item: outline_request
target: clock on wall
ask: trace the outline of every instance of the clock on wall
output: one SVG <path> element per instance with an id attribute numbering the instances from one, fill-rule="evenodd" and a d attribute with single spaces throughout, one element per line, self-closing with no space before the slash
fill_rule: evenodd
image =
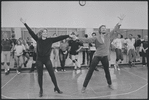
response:
<path id="1" fill-rule="evenodd" d="M 86 1 L 79 1 L 80 6 L 85 6 L 86 5 Z"/>

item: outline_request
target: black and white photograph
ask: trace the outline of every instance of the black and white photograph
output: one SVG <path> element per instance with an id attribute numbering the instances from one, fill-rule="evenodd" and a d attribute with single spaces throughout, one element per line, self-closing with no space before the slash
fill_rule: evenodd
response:
<path id="1" fill-rule="evenodd" d="M 77 0 L 79 1 L 1 1 L 1 99 L 148 99 L 148 1 L 84 1 Z"/>

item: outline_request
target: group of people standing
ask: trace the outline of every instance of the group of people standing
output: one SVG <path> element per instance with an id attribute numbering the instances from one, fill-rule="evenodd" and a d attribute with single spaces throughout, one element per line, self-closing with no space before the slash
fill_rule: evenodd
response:
<path id="1" fill-rule="evenodd" d="M 52 44 L 70 37 L 73 40 L 69 41 L 69 45 L 71 45 L 70 51 L 71 57 L 72 60 L 75 65 L 75 69 L 79 68 L 80 70 L 81 66 L 78 63 L 76 57 L 78 53 L 81 49 L 82 43 L 95 43 L 96 51 L 94 52 L 94 56 L 91 62 L 89 70 L 87 74 L 83 85 L 82 92 L 84 93 L 91 77 L 95 68 L 99 62 L 100 60 L 102 64 L 105 72 L 105 77 L 106 77 L 109 88 L 113 88 L 110 74 L 109 69 L 109 59 L 108 61 L 110 43 L 117 35 L 118 34 L 114 32 L 120 28 L 124 16 L 120 16 L 119 19 L 120 19 L 119 23 L 115 26 L 114 30 L 109 33 L 107 33 L 105 25 L 101 25 L 99 28 L 99 36 L 94 37 L 90 38 L 79 38 L 73 33 L 69 35 L 65 35 L 54 37 L 48 37 L 47 34 L 48 30 L 46 29 L 41 30 L 39 33 L 35 34 L 22 18 L 20 20 L 25 26 L 27 29 L 29 33 L 36 42 L 37 44 L 37 48 L 36 46 L 37 53 L 36 64 L 38 76 L 38 81 L 40 89 L 39 93 L 39 97 L 42 97 L 43 95 L 42 81 L 44 80 L 42 79 L 43 73 L 43 66 L 44 64 L 47 69 L 49 74 L 54 85 L 55 86 L 54 91 L 60 93 L 60 94 L 63 93 L 59 88 L 57 84 L 56 78 L 53 70 L 52 65 L 50 58 L 50 56 L 52 48 Z M 64 52 L 65 55 L 66 52 Z M 76 49 L 77 47 L 77 51 Z"/>
<path id="2" fill-rule="evenodd" d="M 134 39 L 132 34 L 129 34 L 129 38 L 128 39 L 124 39 L 123 37 L 124 36 L 119 33 L 118 37 L 113 40 L 111 44 L 115 47 L 116 56 L 115 69 L 116 69 L 120 70 L 119 65 L 124 60 L 123 56 L 123 52 L 125 48 L 126 52 L 127 50 L 126 55 L 128 55 L 129 60 L 128 62 L 130 66 L 130 67 L 134 66 L 136 62 L 141 62 L 141 59 L 140 59 L 142 55 L 142 65 L 145 66 L 147 65 L 148 67 L 147 62 L 145 59 L 146 57 L 148 61 L 148 45 L 147 47 L 148 43 L 148 36 L 146 35 L 144 36 L 144 40 L 142 40 L 140 35 L 137 35 L 137 39 L 136 40 Z"/>
<path id="3" fill-rule="evenodd" d="M 117 36 L 118 38 L 115 42 L 119 43 L 121 36 L 117 31 L 118 31 L 125 16 L 123 15 L 119 17 L 118 17 L 120 21 L 118 22 L 112 31 L 108 33 L 105 25 L 101 25 L 99 28 L 98 35 L 94 33 L 93 33 L 91 38 L 85 38 L 77 37 L 77 36 L 73 31 L 71 34 L 58 36 L 55 33 L 53 37 L 48 37 L 48 29 L 44 29 L 40 30 L 36 35 L 21 17 L 20 21 L 24 24 L 24 25 L 35 42 L 36 42 L 35 51 L 36 56 L 34 60 L 36 62 L 32 63 L 36 66 L 37 70 L 38 78 L 39 89 L 40 87 L 39 93 L 39 97 L 43 97 L 43 66 L 45 65 L 46 68 L 49 74 L 54 85 L 54 92 L 61 94 L 63 93 L 59 88 L 57 84 L 56 78 L 54 73 L 53 66 L 55 67 L 55 71 L 57 71 L 56 65 L 58 64 L 54 62 L 58 60 L 58 54 L 59 56 L 60 62 L 62 69 L 62 71 L 65 71 L 64 66 L 65 66 L 65 62 L 68 55 L 68 54 L 72 55 L 70 57 L 75 66 L 74 68 L 75 70 L 80 69 L 81 69 L 81 64 L 78 63 L 78 57 L 77 57 L 79 52 L 82 48 L 83 47 L 83 43 L 87 43 L 91 46 L 90 51 L 90 60 L 89 69 L 85 78 L 81 92 L 84 93 L 95 69 L 99 62 L 100 60 L 102 64 L 105 74 L 105 75 L 107 82 L 109 88 L 113 89 L 113 87 L 110 73 L 109 68 L 109 58 L 110 44 Z M 118 44 L 116 46 L 117 57 L 116 61 L 118 67 L 118 65 L 123 59 L 121 53 L 121 49 L 122 47 Z M 18 59 L 23 53 L 24 47 L 20 45 L 20 42 L 18 42 L 19 47 L 14 47 L 14 50 L 17 51 L 16 56 Z M 143 46 L 143 51 L 146 52 L 147 50 L 146 45 L 147 47 L 147 42 L 144 42 L 142 48 Z M 52 65 L 52 63 L 50 58 L 51 56 L 51 50 L 54 55 L 53 58 L 55 60 Z M 133 51 L 130 45 L 129 48 L 130 53 Z M 129 45 L 129 40 L 125 42 Z M 20 67 L 18 65 L 18 72 Z M 22 49 L 17 49 L 17 48 L 21 48 Z"/>
<path id="4" fill-rule="evenodd" d="M 32 45 L 28 45 L 26 40 L 20 39 L 22 38 L 16 39 L 15 38 L 15 34 L 12 34 L 12 38 L 10 39 L 9 40 L 6 33 L 3 34 L 3 39 L 1 40 L 1 44 L 2 48 L 1 49 L 1 55 L 2 61 L 1 59 L 1 64 L 4 68 L 6 76 L 7 75 L 8 75 L 10 71 L 10 63 L 11 57 L 14 61 L 14 66 L 16 69 L 18 74 L 20 73 L 22 65 L 24 65 L 25 68 L 26 66 L 26 65 L 28 62 L 30 58 L 30 46 Z"/>

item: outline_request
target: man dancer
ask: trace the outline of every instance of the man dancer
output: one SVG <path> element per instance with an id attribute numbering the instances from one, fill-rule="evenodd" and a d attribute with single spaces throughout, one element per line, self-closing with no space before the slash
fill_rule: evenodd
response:
<path id="1" fill-rule="evenodd" d="M 78 38 L 81 42 L 84 42 L 91 43 L 95 42 L 96 52 L 94 53 L 94 57 L 91 63 L 90 69 L 89 70 L 86 76 L 85 80 L 83 84 L 82 93 L 84 93 L 88 84 L 90 80 L 92 75 L 95 68 L 99 62 L 100 60 L 102 64 L 105 72 L 105 76 L 107 80 L 108 86 L 109 88 L 113 89 L 111 78 L 109 70 L 109 63 L 108 58 L 109 52 L 110 42 L 117 36 L 117 32 L 115 32 L 119 29 L 123 19 L 124 19 L 124 15 L 117 18 L 121 19 L 120 20 L 119 23 L 115 26 L 114 30 L 113 30 L 109 33 L 106 32 L 106 27 L 105 25 L 101 25 L 99 28 L 99 36 L 97 36 L 93 38 L 87 38 L 89 39 L 82 38 Z M 75 37 L 72 37 L 77 39 L 77 37 L 73 36 Z"/>

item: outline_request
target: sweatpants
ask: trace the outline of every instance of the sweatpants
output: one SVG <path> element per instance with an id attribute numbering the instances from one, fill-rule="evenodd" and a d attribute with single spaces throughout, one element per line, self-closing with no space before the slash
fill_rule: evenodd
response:
<path id="1" fill-rule="evenodd" d="M 38 81 L 40 89 L 41 90 L 43 90 L 42 86 L 43 84 L 43 65 L 44 63 L 49 74 L 54 85 L 57 90 L 58 88 L 58 87 L 55 75 L 53 69 L 52 64 L 50 58 L 51 57 L 37 57 L 36 64 L 38 75 Z"/>
<path id="2" fill-rule="evenodd" d="M 116 55 L 116 61 L 117 61 L 121 60 L 122 62 L 123 58 L 122 50 L 117 48 L 115 49 Z"/>
<path id="3" fill-rule="evenodd" d="M 132 62 L 136 60 L 136 56 L 135 51 L 134 49 L 130 49 L 128 52 L 129 60 L 129 62 Z"/>
<path id="4" fill-rule="evenodd" d="M 108 56 L 102 56 L 104 57 L 98 56 L 94 56 L 94 57 L 91 63 L 90 69 L 89 69 L 83 84 L 83 87 L 87 87 L 88 84 L 90 80 L 92 75 L 95 68 L 99 62 L 100 60 L 102 64 L 104 69 L 106 80 L 107 78 L 107 82 L 110 86 L 112 83 L 111 78 L 109 70 L 109 65 Z"/>

